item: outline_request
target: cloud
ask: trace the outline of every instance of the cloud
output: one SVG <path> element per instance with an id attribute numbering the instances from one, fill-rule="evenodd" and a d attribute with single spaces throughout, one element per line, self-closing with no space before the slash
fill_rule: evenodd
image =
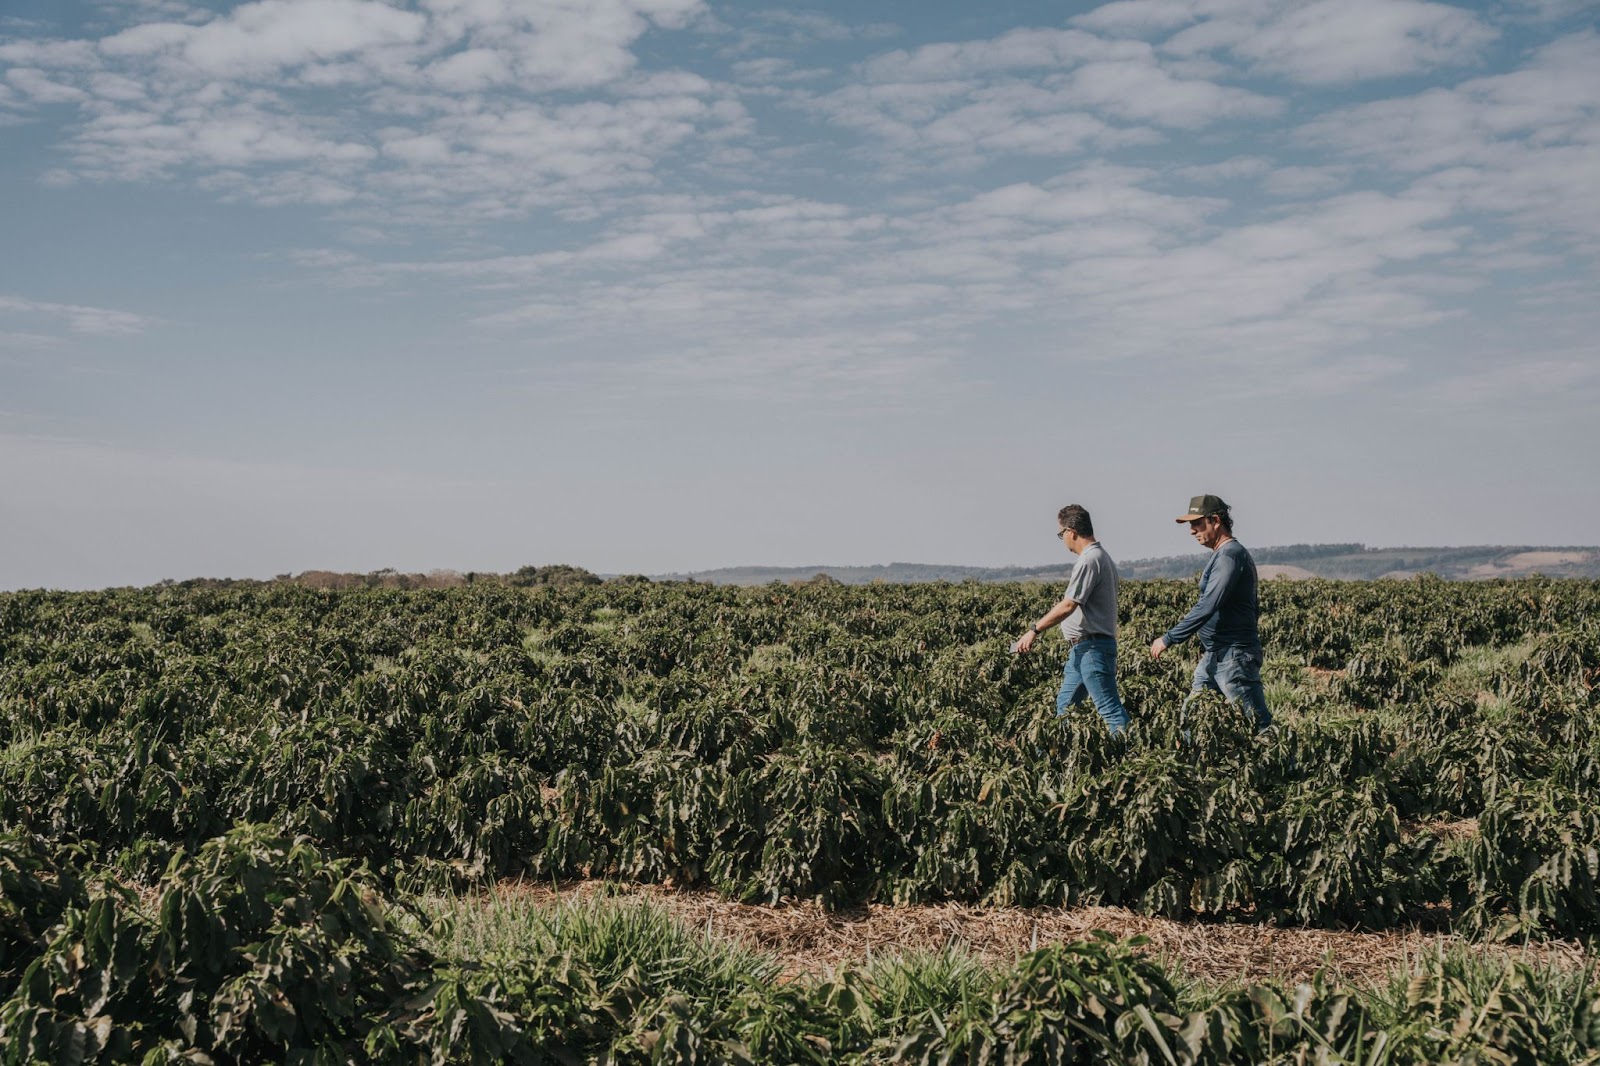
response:
<path id="1" fill-rule="evenodd" d="M 1160 51 L 1174 56 L 1227 55 L 1246 64 L 1254 71 L 1309 84 L 1331 85 L 1408 74 L 1469 60 L 1497 36 L 1495 30 L 1472 12 L 1447 4 L 1410 0 L 1124 0 L 1097 8 L 1072 20 L 1075 26 L 1102 33 L 1147 38 L 1166 36 Z"/>
<path id="2" fill-rule="evenodd" d="M 831 78 L 832 72 L 824 68 L 801 68 L 791 58 L 765 57 L 758 59 L 743 60 L 733 63 L 732 68 L 735 79 L 744 85 L 773 86 L 794 84 Z"/>
<path id="3" fill-rule="evenodd" d="M 1512 16 L 1536 22 L 1556 22 L 1592 10 L 1592 0 L 1510 0 L 1510 12 Z"/>
<path id="4" fill-rule="evenodd" d="M 106 336 L 131 335 L 143 332 L 157 322 L 153 318 L 124 311 L 70 304 L 56 303 L 0 294 L 0 318 L 15 316 L 37 317 L 59 322 L 72 332 L 85 335 Z"/>
<path id="5" fill-rule="evenodd" d="M 799 335 L 781 336 L 763 331 L 748 334 L 733 326 L 712 334 L 674 336 L 674 344 L 653 354 L 624 359 L 603 359 L 532 368 L 519 379 L 524 387 L 571 396 L 579 402 L 595 395 L 658 400 L 668 396 L 716 397 L 724 401 L 752 403 L 826 401 L 858 413 L 866 410 L 885 411 L 926 402 L 930 394 L 954 395 L 949 369 L 960 353 L 954 345 L 942 344 L 926 330 L 903 326 L 853 327 L 846 329 L 811 329 Z"/>
<path id="6" fill-rule="evenodd" d="M 1032 355 L 1071 363 L 1134 360 L 1150 368 L 1238 367 L 1261 394 L 1299 389 L 1325 395 L 1398 374 L 1407 364 L 1401 356 L 1359 351 L 1367 341 L 1444 322 L 1460 287 L 1440 287 L 1418 264 L 1460 252 L 1464 238 L 1447 201 L 1359 192 L 1298 204 L 1249 225 L 1220 226 L 1230 200 L 1157 191 L 1166 176 L 1155 169 L 1092 165 L 1070 169 L 1044 181 L 1012 183 L 944 204 L 896 214 L 792 197 L 736 206 L 708 198 L 647 198 L 595 240 L 553 253 L 437 262 L 328 264 L 343 276 L 438 277 L 474 284 L 491 299 L 475 325 L 488 332 L 538 336 L 543 354 L 530 379 L 608 395 L 663 388 L 769 398 L 828 395 L 845 405 L 877 405 L 885 388 L 923 397 L 949 389 L 972 372 L 971 356 L 1019 326 L 1069 340 Z"/>
<path id="7" fill-rule="evenodd" d="M 5 77 L 11 88 L 34 103 L 43 104 L 77 103 L 88 99 L 88 95 L 81 90 L 52 79 L 38 69 L 15 67 L 6 71 Z"/>
<path id="8" fill-rule="evenodd" d="M 593 88 L 626 76 L 637 64 L 631 46 L 653 26 L 670 29 L 682 28 L 705 10 L 699 0 L 561 0 L 537 4 L 508 3 L 501 0 L 424 0 L 433 38 L 453 43 L 467 39 L 469 48 L 441 60 L 430 70 L 435 82 L 455 90 L 470 90 L 514 79 L 519 87 L 536 90 Z"/>
<path id="9" fill-rule="evenodd" d="M 1437 4 L 1359 0 L 1360 25 L 1322 49 L 1323 4 L 1259 0 L 1135 0 L 1098 9 L 1072 25 L 889 50 L 848 67 L 804 68 L 785 56 L 731 60 L 739 85 L 664 60 L 662 31 L 711 17 L 689 0 L 567 0 L 535 7 L 506 0 L 431 0 L 406 7 L 343 0 L 333 25 L 309 29 L 304 0 L 263 0 L 201 22 L 155 22 L 94 43 L 16 51 L 12 71 L 84 94 L 61 149 L 78 179 L 182 182 L 228 200 L 320 206 L 343 234 L 362 234 L 363 253 L 311 248 L 293 258 L 302 279 L 435 295 L 465 327 L 497 340 L 526 337 L 539 380 L 632 382 L 842 397 L 872 405 L 885 388 L 937 391 L 972 373 L 997 336 L 1014 329 L 1050 339 L 1039 359 L 1245 369 L 1319 393 L 1357 387 L 1405 368 L 1405 356 L 1362 348 L 1466 314 L 1485 216 L 1538 222 L 1538 239 L 1498 250 L 1502 269 L 1551 270 L 1550 228 L 1565 214 L 1568 242 L 1600 230 L 1595 199 L 1594 35 L 1575 34 L 1540 49 L 1520 70 L 1411 96 L 1328 110 L 1331 93 L 1267 94 L 1241 76 L 1279 71 L 1316 84 L 1461 61 L 1484 39 L 1477 16 Z M 763 23 L 813 40 L 857 32 L 799 12 Z M 425 228 L 472 236 L 471 251 L 437 252 Z M 1312 119 L 1297 131 L 1280 123 L 1291 107 Z M 769 126 L 774 100 L 800 106 Z"/>
<path id="10" fill-rule="evenodd" d="M 1522 225 L 1595 249 L 1600 239 L 1600 200 L 1592 192 L 1600 183 L 1600 63 L 1600 35 L 1588 31 L 1561 38 L 1539 49 L 1522 68 L 1505 74 L 1468 80 L 1452 89 L 1432 89 L 1419 94 L 1336 110 L 1307 124 L 1301 134 L 1307 142 L 1333 148 L 1349 158 L 1383 166 L 1414 179 L 1419 192 L 1454 202 L 1460 209 L 1513 217 Z"/>
<path id="11" fill-rule="evenodd" d="M 860 65 L 857 79 L 838 89 L 806 98 L 806 107 L 835 123 L 868 134 L 882 150 L 927 152 L 961 165 L 976 165 L 997 153 L 1045 156 L 1062 156 L 1156 142 L 1162 135 L 1152 128 L 1191 129 L 1233 120 L 1266 118 L 1280 113 L 1283 103 L 1259 93 L 1168 70 L 1144 42 L 1108 40 L 1079 30 L 1026 29 L 983 40 L 941 43 L 883 54 Z"/>
<path id="12" fill-rule="evenodd" d="M 1073 23 L 1094 31 L 1118 35 L 1145 37 L 1173 31 L 1191 24 L 1203 15 L 1201 6 L 1193 0 L 1116 0 L 1074 18 Z"/>
<path id="13" fill-rule="evenodd" d="M 1524 138 L 1536 146 L 1560 141 L 1592 138 L 1600 96 L 1600 77 L 1595 74 L 1600 58 L 1600 34 L 1587 32 L 1564 37 L 1541 48 L 1521 69 L 1505 74 L 1469 80 L 1452 89 L 1436 88 L 1417 94 L 1337 110 L 1306 125 L 1305 134 L 1311 139 L 1406 170 L 1421 171 L 1454 165 L 1480 163 L 1496 158 L 1506 139 Z"/>
<path id="14" fill-rule="evenodd" d="M 1254 92 L 1195 78 L 1176 77 L 1149 61 L 1091 62 L 1072 72 L 1063 95 L 1069 101 L 1127 120 L 1188 129 L 1197 128 L 1232 119 L 1267 118 L 1281 113 L 1283 102 Z"/>
<path id="15" fill-rule="evenodd" d="M 1271 195 L 1284 198 L 1302 198 L 1329 194 L 1342 188 L 1350 181 L 1350 168 L 1342 166 L 1289 166 L 1274 169 L 1262 176 L 1262 188 Z"/>
<path id="16" fill-rule="evenodd" d="M 932 44 L 912 50 L 899 50 L 879 55 L 861 65 L 860 78 L 869 83 L 939 82 L 1044 70 L 1058 70 L 1094 60 L 1136 60 L 1150 57 L 1150 48 L 1138 42 L 1108 40 L 1079 30 L 1017 29 L 994 38 Z"/>
<path id="17" fill-rule="evenodd" d="M 747 117 L 728 92 L 690 71 L 637 71 L 632 46 L 652 28 L 681 27 L 703 10 L 698 0 L 573 0 L 534 5 L 487 0 L 429 0 L 414 11 L 374 0 L 257 0 L 204 20 L 145 22 L 96 41 L 13 41 L 0 45 L 0 59 L 9 62 L 0 105 L 76 104 L 81 117 L 64 142 L 69 162 L 49 180 L 192 180 L 201 187 L 268 205 L 294 203 L 328 206 L 368 202 L 424 218 L 451 202 L 463 207 L 463 218 L 502 218 L 558 202 L 576 203 L 602 190 L 646 182 L 663 155 L 696 135 L 740 128 Z M 613 99 L 560 97 L 565 91 L 604 89 Z"/>
<path id="18" fill-rule="evenodd" d="M 790 61 L 794 53 L 825 45 L 837 46 L 851 42 L 884 40 L 897 36 L 903 31 L 895 24 L 883 22 L 859 24 L 845 22 L 819 10 L 766 8 L 744 9 L 721 7 L 714 12 L 709 7 L 697 22 L 709 34 L 721 37 L 728 42 L 719 50 L 728 57 L 752 57 L 759 53 L 769 53 L 765 58 L 742 59 L 738 62 Z M 787 55 L 774 55 L 770 53 L 791 53 Z"/>
<path id="19" fill-rule="evenodd" d="M 255 0 L 200 26 L 174 22 L 145 23 L 99 41 L 99 50 L 104 57 L 154 61 L 199 77 L 231 80 L 261 78 L 287 68 L 333 59 L 388 45 L 417 43 L 428 26 L 423 16 L 371 0 Z"/>
<path id="20" fill-rule="evenodd" d="M 1114 220 L 1144 223 L 1176 234 L 1199 226 L 1208 215 L 1226 206 L 1225 201 L 1203 197 L 1166 195 L 1145 190 L 1142 183 L 1152 176 L 1151 172 L 1135 168 L 1093 165 L 1064 173 L 1042 184 L 1021 183 L 978 194 L 952 212 L 955 217 L 992 217 L 1025 222 L 1028 230 L 1037 234 L 1039 227 L 1088 223 L 1099 224 Z"/>
<path id="21" fill-rule="evenodd" d="M 1168 174 L 1175 179 L 1203 184 L 1223 182 L 1245 177 L 1258 177 L 1273 169 L 1273 164 L 1269 159 L 1258 156 L 1237 156 L 1217 163 L 1184 165 L 1170 168 Z"/>
<path id="22" fill-rule="evenodd" d="M 1168 235 L 1145 250 L 1074 258 L 1040 274 L 1072 335 L 1101 358 L 1175 359 L 1177 343 L 1185 359 L 1232 364 L 1278 373 L 1318 366 L 1318 361 L 1379 335 L 1438 323 L 1448 314 L 1404 272 L 1405 265 L 1459 248 L 1461 235 L 1438 226 L 1449 219 L 1449 205 L 1365 193 L 1342 196 L 1306 205 L 1281 218 L 1174 242 Z M 1315 379 L 1327 383 L 1339 378 L 1323 363 Z"/>
<path id="23" fill-rule="evenodd" d="M 846 23 L 820 11 L 791 9 L 787 10 L 769 9 L 752 13 L 751 20 L 767 29 L 769 39 L 775 37 L 788 43 L 813 42 L 839 42 L 862 39 L 871 40 L 889 38 L 901 32 L 894 24 L 885 22 L 854 25 Z"/>
<path id="24" fill-rule="evenodd" d="M 1600 393 L 1600 348 L 1554 357 L 1546 356 L 1528 358 L 1520 354 L 1488 367 L 1467 372 L 1432 384 L 1423 390 L 1424 399 L 1441 406 L 1463 408 L 1496 407 L 1523 407 L 1531 399 L 1572 398 L 1579 394 L 1593 398 Z"/>
<path id="25" fill-rule="evenodd" d="M 214 17 L 215 13 L 199 5 L 181 0 L 93 0 L 93 7 L 114 18 L 124 19 L 131 15 L 145 21 L 163 20 L 168 21 L 205 22 Z"/>
<path id="26" fill-rule="evenodd" d="M 503 51 L 487 48 L 470 48 L 455 53 L 434 63 L 427 68 L 427 76 L 435 85 L 453 92 L 478 92 L 514 81 L 513 59 Z"/>

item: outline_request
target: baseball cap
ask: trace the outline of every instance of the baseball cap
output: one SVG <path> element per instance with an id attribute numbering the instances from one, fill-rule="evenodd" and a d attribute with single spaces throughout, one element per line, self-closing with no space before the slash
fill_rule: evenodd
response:
<path id="1" fill-rule="evenodd" d="M 1228 506 L 1219 496 L 1206 494 L 1192 497 L 1189 503 L 1187 513 L 1177 518 L 1176 522 L 1183 523 L 1188 522 L 1201 518 L 1225 513 L 1229 510 Z"/>

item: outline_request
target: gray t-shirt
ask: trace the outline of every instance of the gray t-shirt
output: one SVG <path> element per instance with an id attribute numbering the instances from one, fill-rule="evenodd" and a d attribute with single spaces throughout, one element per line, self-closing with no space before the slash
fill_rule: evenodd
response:
<path id="1" fill-rule="evenodd" d="M 1069 642 L 1086 636 L 1117 636 L 1117 592 L 1118 576 L 1114 562 L 1097 541 L 1086 548 L 1075 564 L 1065 595 L 1080 606 L 1060 624 L 1062 634 Z"/>

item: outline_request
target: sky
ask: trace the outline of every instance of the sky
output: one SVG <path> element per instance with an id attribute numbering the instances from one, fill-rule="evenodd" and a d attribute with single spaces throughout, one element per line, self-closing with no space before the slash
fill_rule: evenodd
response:
<path id="1" fill-rule="evenodd" d="M 1115 558 L 1193 551 L 1175 517 L 1197 493 L 1223 495 L 1246 545 L 1358 541 L 1373 545 L 1600 544 L 1600 5 L 1593 0 L 1120 0 L 1105 4 L 875 0 L 796 6 L 710 0 L 0 0 L 0 588 L 88 588 L 194 577 L 265 577 L 311 569 L 494 570 L 565 562 L 605 573 L 658 573 L 737 565 L 1058 563 L 1057 508 L 1083 503 Z"/>

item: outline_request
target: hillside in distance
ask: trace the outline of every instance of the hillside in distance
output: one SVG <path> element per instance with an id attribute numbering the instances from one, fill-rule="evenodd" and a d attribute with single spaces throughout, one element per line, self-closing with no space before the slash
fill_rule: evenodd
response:
<path id="1" fill-rule="evenodd" d="M 1425 572 L 1453 580 L 1483 580 L 1539 574 L 1549 577 L 1600 578 L 1600 547 L 1485 546 L 1372 548 L 1358 543 L 1304 544 L 1251 549 L 1263 578 L 1324 578 L 1345 580 L 1406 579 Z M 732 567 L 686 573 L 656 575 L 656 580 L 691 580 L 720 584 L 747 585 L 811 580 L 821 573 L 844 584 L 978 581 L 984 583 L 1023 581 L 1059 582 L 1068 579 L 1072 562 L 1070 557 L 1058 565 L 1028 567 L 986 567 L 909 563 L 895 563 L 866 566 Z M 1207 555 L 1198 552 L 1183 555 L 1118 562 L 1119 574 L 1128 579 L 1191 578 L 1203 568 Z"/>

